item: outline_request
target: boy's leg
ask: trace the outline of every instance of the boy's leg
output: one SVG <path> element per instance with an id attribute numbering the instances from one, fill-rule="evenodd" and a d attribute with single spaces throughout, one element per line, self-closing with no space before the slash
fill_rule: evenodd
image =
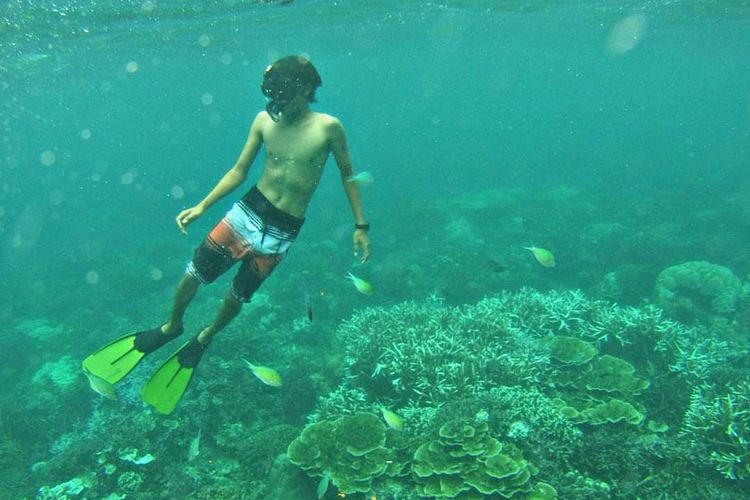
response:
<path id="1" fill-rule="evenodd" d="M 201 344 L 207 345 L 216 334 L 224 328 L 241 310 L 243 303 L 248 302 L 263 282 L 271 273 L 276 266 L 282 259 L 284 255 L 276 254 L 268 255 L 253 255 L 244 259 L 228 293 L 214 321 L 199 334 L 198 339 Z"/>
<path id="2" fill-rule="evenodd" d="M 201 282 L 194 276 L 189 273 L 185 273 L 177 287 L 175 294 L 173 305 L 169 321 L 161 327 L 162 333 L 169 335 L 178 331 L 182 328 L 184 315 L 188 306 L 194 297 Z"/>
<path id="3" fill-rule="evenodd" d="M 243 303 L 238 300 L 230 291 L 226 296 L 222 305 L 218 312 L 214 321 L 199 334 L 198 339 L 201 344 L 206 345 L 211 342 L 212 338 L 236 317 L 241 310 Z"/>

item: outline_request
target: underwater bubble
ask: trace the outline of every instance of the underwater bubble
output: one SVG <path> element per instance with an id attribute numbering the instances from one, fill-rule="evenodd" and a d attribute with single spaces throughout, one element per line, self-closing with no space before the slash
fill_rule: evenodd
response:
<path id="1" fill-rule="evenodd" d="M 150 275 L 153 280 L 157 281 L 161 280 L 163 276 L 163 272 L 160 269 L 156 268 L 152 268 L 150 271 Z"/>
<path id="2" fill-rule="evenodd" d="M 156 7 L 155 2 L 154 2 L 150 0 L 147 0 L 142 3 L 141 8 L 142 11 L 148 13 L 152 12 L 155 8 Z"/>
<path id="3" fill-rule="evenodd" d="M 34 205 L 27 205 L 21 214 L 16 218 L 14 226 L 12 230 L 13 235 L 11 245 L 16 248 L 31 248 L 36 244 L 43 230 L 46 220 L 46 213 L 40 206 Z"/>
<path id="4" fill-rule="evenodd" d="M 198 43 L 201 47 L 205 47 L 204 48 L 209 46 L 211 42 L 211 38 L 206 34 L 202 34 L 198 39 Z"/>
<path id="5" fill-rule="evenodd" d="M 90 139 L 92 135 L 91 130 L 89 129 L 84 129 L 80 131 L 80 137 L 85 140 Z"/>
<path id="6" fill-rule="evenodd" d="M 176 185 L 171 188 L 170 192 L 171 196 L 175 198 L 176 199 L 181 199 L 183 198 L 185 193 L 183 188 L 178 185 Z"/>
<path id="7" fill-rule="evenodd" d="M 90 177 L 90 178 L 93 182 L 97 182 L 101 181 L 101 174 L 99 173 L 93 173 Z"/>
<path id="8" fill-rule="evenodd" d="M 61 205 L 64 199 L 64 195 L 63 191 L 59 190 L 53 190 L 50 194 L 49 200 L 50 204 L 55 205 Z"/>
<path id="9" fill-rule="evenodd" d="M 132 172 L 127 172 L 122 175 L 120 180 L 123 185 L 128 185 L 132 184 L 135 178 L 135 174 Z"/>
<path id="10" fill-rule="evenodd" d="M 226 53 L 220 56 L 220 62 L 225 65 L 227 65 L 231 64 L 232 60 L 232 56 L 230 54 L 226 54 Z"/>
<path id="11" fill-rule="evenodd" d="M 85 276 L 85 280 L 88 284 L 93 285 L 97 284 L 99 281 L 99 273 L 93 270 L 91 270 L 87 272 Z"/>
<path id="12" fill-rule="evenodd" d="M 204 93 L 201 97 L 201 102 L 205 105 L 211 105 L 213 101 L 213 97 L 212 94 L 208 93 Z"/>
<path id="13" fill-rule="evenodd" d="M 647 20 L 644 14 L 633 14 L 619 21 L 613 28 L 607 41 L 606 46 L 607 52 L 611 54 L 618 55 L 626 53 L 636 47 L 642 39 L 645 33 Z"/>
<path id="14" fill-rule="evenodd" d="M 137 69 L 139 68 L 138 63 L 134 61 L 131 61 L 126 64 L 126 71 L 130 73 L 134 73 L 139 70 Z"/>
<path id="15" fill-rule="evenodd" d="M 51 150 L 46 150 L 41 153 L 40 158 L 41 163 L 46 166 L 52 166 L 56 161 L 56 154 Z"/>

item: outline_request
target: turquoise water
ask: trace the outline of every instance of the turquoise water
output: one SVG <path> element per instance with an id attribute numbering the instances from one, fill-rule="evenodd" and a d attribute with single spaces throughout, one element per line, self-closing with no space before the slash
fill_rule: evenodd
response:
<path id="1" fill-rule="evenodd" d="M 535 480 L 553 485 L 561 498 L 576 498 L 585 482 L 569 480 L 572 471 L 609 490 L 586 489 L 590 497 L 743 498 L 750 488 L 747 476 L 730 478 L 707 438 L 689 430 L 699 412 L 689 401 L 740 397 L 747 367 L 750 218 L 750 6 L 742 1 L 550 2 L 537 1 L 341 2 L 310 0 L 279 4 L 229 0 L 206 2 L 6 2 L 0 9 L 0 272 L 1 364 L 0 459 L 6 476 L 0 488 L 3 498 L 34 498 L 40 490 L 78 478 L 86 485 L 78 498 L 108 497 L 295 498 L 269 486 L 297 479 L 312 499 L 318 478 L 308 483 L 274 462 L 309 420 L 336 417 L 325 403 L 358 368 L 342 339 L 352 339 L 342 323 L 375 306 L 394 316 L 402 301 L 473 307 L 484 297 L 529 287 L 541 292 L 579 290 L 592 300 L 609 300 L 621 307 L 657 306 L 689 328 L 701 328 L 734 371 L 717 373 L 712 365 L 686 385 L 668 416 L 659 421 L 660 368 L 650 352 L 608 351 L 607 340 L 587 338 L 604 354 L 624 357 L 644 379 L 652 365 L 650 393 L 630 401 L 647 417 L 639 426 L 613 422 L 611 429 L 578 422 L 588 447 L 612 434 L 607 457 L 584 468 L 586 444 L 557 461 L 536 456 L 522 437 L 512 440 L 540 470 Z M 351 215 L 331 159 L 298 242 L 257 298 L 215 341 L 181 407 L 166 420 L 141 406 L 137 391 L 162 358 L 151 360 L 118 386 L 119 401 L 100 399 L 77 371 L 80 360 L 103 343 L 129 331 L 152 327 L 168 314 L 174 288 L 200 239 L 259 175 L 260 161 L 252 167 L 248 184 L 218 203 L 183 237 L 174 224 L 175 214 L 203 198 L 238 156 L 253 116 L 266 105 L 259 88 L 264 67 L 288 53 L 308 55 L 324 79 L 314 109 L 338 116 L 346 127 L 356 170 L 373 172 L 375 183 L 363 189 L 363 205 L 372 226 L 373 257 L 365 267 L 354 266 L 351 254 Z M 210 322 L 231 278 L 231 272 L 197 296 L 186 318 L 190 331 Z M 670 425 L 663 443 L 641 452 L 632 472 L 601 464 L 629 460 L 614 450 L 635 450 L 649 419 Z M 409 415 L 433 403 L 366 385 L 369 405 L 381 402 Z M 242 366 L 239 355 L 279 369 L 287 392 L 260 385 Z M 698 260 L 710 263 L 666 299 L 664 270 Z M 396 487 L 376 478 L 371 491 L 380 498 L 410 498 L 408 477 Z M 510 383 L 487 375 L 493 384 L 556 395 L 546 377 Z M 406 427 L 412 452 L 449 417 L 439 415 L 430 425 Z M 542 268 L 523 247 L 531 244 L 553 250 L 558 266 Z M 357 295 L 343 276 L 350 270 L 374 283 L 374 296 Z M 128 446 L 157 459 L 138 466 L 118 456 Z M 312 292 L 316 320 L 304 323 L 303 280 Z M 188 462 L 186 450 L 202 428 L 201 456 Z M 341 416 L 362 408 L 346 398 L 338 402 Z M 581 337 L 580 333 L 554 330 L 537 334 Z M 720 304 L 712 299 L 729 290 L 734 294 Z M 486 395 L 478 394 L 466 406 L 479 405 Z"/>

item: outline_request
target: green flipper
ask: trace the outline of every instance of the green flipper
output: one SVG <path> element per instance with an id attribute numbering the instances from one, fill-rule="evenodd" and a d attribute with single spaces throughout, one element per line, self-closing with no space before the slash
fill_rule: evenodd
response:
<path id="1" fill-rule="evenodd" d="M 111 384 L 116 383 L 132 371 L 135 367 L 145 356 L 181 334 L 183 330 L 173 335 L 165 335 L 161 333 L 161 327 L 151 329 L 126 335 L 116 339 L 98 350 L 86 358 L 82 364 L 83 369 Z"/>
<path id="2" fill-rule="evenodd" d="M 207 346 L 200 343 L 196 337 L 185 343 L 182 347 L 163 363 L 141 390 L 142 399 L 161 413 L 168 414 L 173 411 L 183 396 L 187 389 L 200 359 Z"/>

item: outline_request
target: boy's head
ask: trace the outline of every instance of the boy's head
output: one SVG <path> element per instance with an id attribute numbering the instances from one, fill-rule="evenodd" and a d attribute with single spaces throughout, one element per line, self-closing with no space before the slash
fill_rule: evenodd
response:
<path id="1" fill-rule="evenodd" d="M 263 93 L 269 100 L 266 109 L 272 119 L 277 120 L 282 108 L 302 91 L 303 91 L 308 102 L 315 102 L 315 90 L 322 85 L 320 75 L 310 61 L 303 57 L 297 56 L 288 56 L 280 59 L 266 68 L 261 87 Z"/>

